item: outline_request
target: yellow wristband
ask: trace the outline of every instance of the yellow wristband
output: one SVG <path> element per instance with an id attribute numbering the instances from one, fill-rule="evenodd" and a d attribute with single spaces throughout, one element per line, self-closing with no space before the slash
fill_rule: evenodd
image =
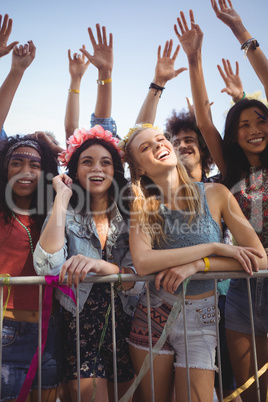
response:
<path id="1" fill-rule="evenodd" d="M 203 258 L 205 264 L 205 268 L 204 272 L 208 272 L 210 269 L 210 262 L 208 258 L 206 257 Z"/>
<path id="2" fill-rule="evenodd" d="M 76 93 L 76 94 L 80 94 L 80 91 L 75 89 L 69 89 L 69 92 Z"/>
<path id="3" fill-rule="evenodd" d="M 98 78 L 97 83 L 97 84 L 102 85 L 106 84 L 107 83 L 111 83 L 112 82 L 112 78 L 108 78 L 110 79 L 100 80 Z"/>

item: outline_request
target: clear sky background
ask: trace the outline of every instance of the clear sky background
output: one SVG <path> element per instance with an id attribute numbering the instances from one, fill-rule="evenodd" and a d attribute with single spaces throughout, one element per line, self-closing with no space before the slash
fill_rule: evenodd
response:
<path id="1" fill-rule="evenodd" d="M 105 0 L 1 0 L 0 14 L 8 13 L 13 20 L 13 30 L 9 42 L 16 40 L 25 43 L 32 38 L 37 48 L 36 59 L 26 71 L 12 105 L 5 127 L 7 134 L 28 133 L 40 130 L 51 130 L 64 147 L 64 117 L 69 85 L 68 61 L 67 52 L 69 47 L 74 54 L 84 43 L 90 53 L 92 49 L 87 30 L 89 26 L 95 29 L 96 22 L 106 26 L 108 33 L 112 31 L 114 39 L 113 101 L 112 114 L 117 123 L 119 136 L 124 136 L 133 124 L 153 78 L 156 61 L 158 44 L 164 45 L 166 40 L 173 39 L 176 46 L 178 41 L 172 28 L 181 9 L 188 16 L 188 9 L 193 8 L 195 15 L 195 19 L 204 33 L 203 50 L 204 73 L 210 100 L 214 102 L 212 109 L 214 121 L 219 131 L 223 132 L 225 112 L 230 108 L 230 97 L 220 92 L 224 85 L 216 67 L 222 57 L 230 59 L 233 66 L 236 60 L 240 63 L 240 73 L 245 91 L 251 93 L 259 90 L 264 98 L 264 91 L 262 86 L 240 48 L 239 43 L 228 27 L 216 18 L 209 0 L 166 1 L 162 0 L 109 1 Z M 240 15 L 247 29 L 259 42 L 264 52 L 268 56 L 268 0 L 233 0 L 233 6 Z M 188 73 L 187 71 L 168 83 L 160 101 L 156 121 L 157 126 L 163 127 L 166 119 L 174 108 L 180 110 L 187 107 L 185 96 L 191 97 Z M 80 127 L 88 128 L 90 123 L 90 115 L 94 110 L 97 86 L 97 69 L 90 64 L 81 84 L 81 92 Z M 0 59 L 1 82 L 7 76 L 10 67 L 11 54 Z M 175 67 L 187 66 L 186 56 L 181 48 Z"/>

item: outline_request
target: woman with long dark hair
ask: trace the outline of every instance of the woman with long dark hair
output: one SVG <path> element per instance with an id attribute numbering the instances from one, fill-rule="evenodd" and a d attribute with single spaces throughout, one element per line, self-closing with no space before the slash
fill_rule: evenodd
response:
<path id="1" fill-rule="evenodd" d="M 49 203 L 53 198 L 52 177 L 57 174 L 57 164 L 50 148 L 44 143 L 28 136 L 9 137 L 1 142 L 0 159 L 0 258 L 1 274 L 13 276 L 36 276 L 33 265 L 33 252 L 40 235 L 41 228 L 49 208 Z M 4 295 L 7 305 L 3 322 L 2 343 L 2 398 L 15 401 L 19 394 L 32 359 L 37 349 L 38 341 L 39 293 L 38 286 L 20 286 L 11 286 L 10 296 L 6 288 Z M 47 341 L 42 362 L 42 398 L 48 401 L 56 401 L 57 393 L 57 387 L 61 380 L 61 321 L 59 311 L 56 303 L 50 316 Z M 29 400 L 34 401 L 38 398 L 37 390 L 38 380 L 36 376 L 33 382 Z"/>

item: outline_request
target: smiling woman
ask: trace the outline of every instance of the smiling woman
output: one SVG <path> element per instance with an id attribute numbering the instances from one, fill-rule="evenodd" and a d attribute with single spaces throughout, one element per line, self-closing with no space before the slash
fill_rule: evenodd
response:
<path id="1" fill-rule="evenodd" d="M 100 126 L 96 126 L 87 131 L 78 130 L 68 140 L 69 147 L 60 157 L 65 165 L 68 159 L 68 177 L 65 173 L 54 178 L 53 183 L 56 193 L 53 209 L 47 220 L 35 252 L 35 267 L 38 274 L 60 275 L 61 282 L 67 274 L 67 284 L 74 289 L 79 285 L 80 335 L 81 366 L 80 370 L 82 399 L 90 400 L 94 392 L 94 376 L 96 381 L 96 401 L 104 402 L 113 399 L 113 375 L 112 330 L 110 320 L 104 342 L 100 350 L 100 339 L 111 296 L 110 283 L 101 284 L 82 283 L 87 275 L 95 274 L 100 275 L 118 274 L 120 279 L 121 273 L 131 273 L 136 272 L 133 266 L 128 245 L 128 205 L 121 202 L 127 184 L 121 159 L 121 152 L 111 132 L 105 130 Z M 130 385 L 134 376 L 133 369 L 126 340 L 128 336 L 133 311 L 138 298 L 130 296 L 140 292 L 139 284 L 132 289 L 133 283 L 124 283 L 124 289 L 130 289 L 129 293 L 123 292 L 123 288 L 117 289 L 115 298 L 117 345 L 118 394 L 122 396 Z M 65 380 L 68 384 L 72 398 L 76 401 L 77 387 L 77 380 L 75 319 L 76 305 L 62 294 L 56 295 L 64 309 L 66 372 Z"/>
<path id="2" fill-rule="evenodd" d="M 48 196 L 51 186 L 49 176 L 57 174 L 57 164 L 50 148 L 44 143 L 26 136 L 15 136 L 2 141 L 0 153 L 0 249 L 0 270 L 2 275 L 18 276 L 36 276 L 33 266 L 33 252 L 40 234 L 41 227 L 48 210 L 47 206 Z M 2 339 L 3 343 L 2 372 L 10 373 L 12 374 L 2 377 L 2 398 L 16 400 L 23 384 L 32 359 L 37 348 L 39 297 L 39 291 L 37 286 L 12 286 L 9 298 L 6 292 L 4 296 L 7 301 L 7 307 L 3 324 Z M 50 317 L 47 342 L 45 349 L 46 360 L 42 362 L 42 397 L 50 402 L 55 401 L 58 385 L 61 381 L 61 359 L 62 355 L 61 342 L 62 329 L 59 311 L 55 303 L 53 312 Z M 37 395 L 38 380 L 36 376 L 32 385 L 31 397 L 36 401 Z"/>
<path id="3" fill-rule="evenodd" d="M 149 349 L 149 337 L 147 326 L 149 313 L 152 321 L 152 342 L 155 346 L 163 333 L 169 315 L 182 299 L 181 295 L 183 282 L 186 289 L 186 300 L 185 304 L 188 342 L 191 396 L 193 400 L 213 401 L 216 337 L 215 292 L 213 280 L 188 280 L 195 272 L 244 270 L 251 275 L 253 270 L 265 269 L 267 262 L 265 252 L 256 234 L 244 216 L 232 194 L 221 184 L 208 184 L 192 182 L 172 145 L 157 128 L 147 124 L 143 125 L 139 124 L 132 129 L 122 144 L 125 152 L 125 157 L 130 166 L 134 193 L 131 211 L 130 248 L 133 261 L 139 275 L 157 273 L 155 281 L 149 283 L 151 310 L 147 308 L 147 295 L 141 295 L 133 318 L 129 339 L 131 356 L 137 376 Z M 156 401 L 171 400 L 174 396 L 174 384 L 177 402 L 188 400 L 183 318 L 182 313 L 178 311 L 165 343 L 154 361 L 155 391 Z M 139 400 L 150 400 L 150 377 L 148 373 L 140 383 L 136 395 Z M 240 246 L 236 247 L 222 243 L 221 219 L 224 220 Z"/>

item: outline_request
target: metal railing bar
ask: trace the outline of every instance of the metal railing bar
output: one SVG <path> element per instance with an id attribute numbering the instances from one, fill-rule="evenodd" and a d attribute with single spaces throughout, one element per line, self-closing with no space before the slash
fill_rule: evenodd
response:
<path id="1" fill-rule="evenodd" d="M 80 382 L 80 333 L 79 314 L 79 283 L 76 289 L 76 344 L 77 364 L 77 387 L 78 385 L 77 392 L 77 402 L 81 402 Z"/>
<path id="2" fill-rule="evenodd" d="M 113 359 L 114 379 L 114 394 L 115 402 L 118 402 L 118 391 L 117 372 L 117 362 L 116 343 L 116 338 L 115 319 L 115 314 L 114 291 L 114 283 L 111 283 L 111 305 L 112 325 L 112 329 L 113 349 Z"/>
<path id="3" fill-rule="evenodd" d="M 149 342 L 149 347 L 150 367 L 150 373 L 151 393 L 151 398 L 152 402 L 156 401 L 155 400 L 154 383 L 154 376 L 153 361 L 152 342 L 151 322 L 150 305 L 150 292 L 149 287 L 148 285 L 146 290 L 147 302 L 147 316 L 148 322 Z"/>
<path id="4" fill-rule="evenodd" d="M 3 294 L 4 290 L 2 286 L 0 289 L 0 334 L 2 334 L 3 328 Z M 2 378 L 2 336 L 0 336 L 0 379 L 3 379 Z M 1 395 L 2 388 L 1 385 L 1 380 L 0 381 L 0 397 Z"/>
<path id="5" fill-rule="evenodd" d="M 182 297 L 183 295 L 182 306 L 183 317 L 184 327 L 184 334 L 185 352 L 186 362 L 187 380 L 188 400 L 188 402 L 191 402 L 191 393 L 190 380 L 189 361 L 188 348 L 187 329 L 187 324 L 186 319 L 187 319 L 186 315 L 185 296 L 185 289 L 183 285 L 182 288 Z"/>
<path id="6" fill-rule="evenodd" d="M 218 362 L 217 360 L 218 368 L 218 374 L 220 398 L 220 402 L 224 401 L 223 400 L 223 389 L 222 376 L 221 361 L 220 342 L 219 323 L 218 319 L 219 313 L 218 303 L 217 286 L 217 281 L 215 278 L 214 282 L 215 296 L 215 321 L 216 329 L 217 349 L 217 356 Z"/>
<path id="7" fill-rule="evenodd" d="M 257 354 L 256 349 L 255 335 L 254 322 L 252 305 L 251 288 L 250 282 L 250 278 L 247 278 L 247 286 L 248 294 L 249 306 L 250 318 L 251 328 L 252 342 L 254 361 L 255 381 L 256 381 L 257 401 L 261 402 L 260 394 L 260 390 L 258 374 Z"/>
<path id="8" fill-rule="evenodd" d="M 42 373 L 42 369 L 41 371 L 42 363 L 42 349 L 41 351 L 42 345 L 42 285 L 39 285 L 39 313 L 38 332 L 38 402 L 41 402 L 41 393 Z"/>

